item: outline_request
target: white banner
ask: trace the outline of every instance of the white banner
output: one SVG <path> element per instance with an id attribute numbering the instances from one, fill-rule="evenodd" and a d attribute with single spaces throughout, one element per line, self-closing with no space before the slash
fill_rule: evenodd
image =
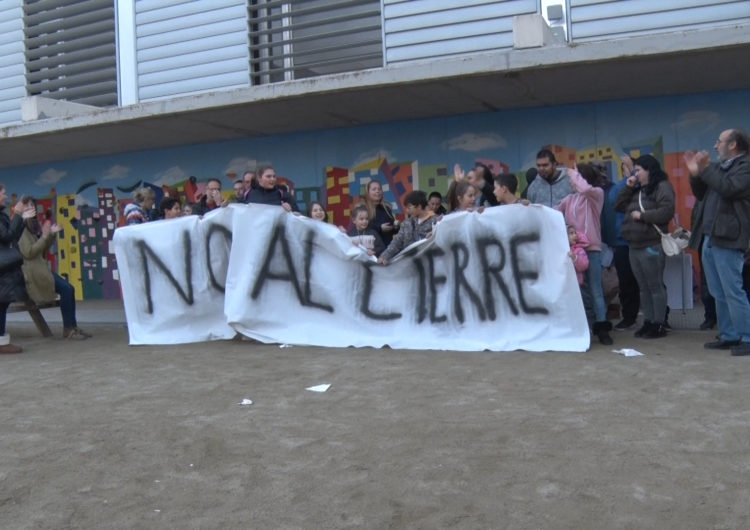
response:
<path id="1" fill-rule="evenodd" d="M 591 339 L 571 259 L 563 217 L 559 212 L 540 206 L 511 205 L 486 209 L 482 214 L 465 212 L 446 216 L 436 227 L 433 237 L 410 247 L 387 266 L 377 265 L 334 226 L 291 214 L 276 206 L 232 205 L 200 219 L 194 216 L 117 229 L 114 238 L 131 344 L 171 344 L 230 338 L 237 332 L 264 342 L 338 347 L 357 346 L 474 351 L 487 350 L 586 351 Z"/>

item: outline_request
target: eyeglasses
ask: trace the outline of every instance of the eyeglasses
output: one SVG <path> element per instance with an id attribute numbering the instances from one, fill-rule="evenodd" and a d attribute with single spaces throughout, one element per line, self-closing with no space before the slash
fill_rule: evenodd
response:
<path id="1" fill-rule="evenodd" d="M 726 140 L 723 140 L 720 138 L 716 140 L 716 144 L 719 144 L 726 143 Z"/>

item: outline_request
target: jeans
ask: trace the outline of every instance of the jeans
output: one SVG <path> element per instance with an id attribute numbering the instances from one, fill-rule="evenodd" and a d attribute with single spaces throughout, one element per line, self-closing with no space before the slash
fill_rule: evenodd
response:
<path id="1" fill-rule="evenodd" d="M 5 335 L 6 331 L 6 326 L 7 310 L 10 304 L 6 302 L 7 303 L 0 303 L 0 335 Z"/>
<path id="2" fill-rule="evenodd" d="M 63 322 L 63 327 L 66 329 L 77 327 L 75 312 L 75 291 L 73 286 L 63 278 L 57 274 L 53 274 L 55 282 L 55 292 L 60 295 L 60 306 Z"/>
<path id="3" fill-rule="evenodd" d="M 602 322 L 607 320 L 606 315 L 607 310 L 603 292 L 602 279 L 601 251 L 587 251 L 587 255 L 589 259 L 589 267 L 586 273 L 586 282 L 593 307 L 594 314 L 596 322 Z"/>
<path id="4" fill-rule="evenodd" d="M 743 288 L 743 276 L 744 252 L 736 249 L 729 249 L 711 246 L 710 237 L 706 237 L 703 244 L 702 253 L 702 261 L 709 289 L 716 302 L 717 321 L 721 340 L 729 341 L 740 340 L 744 342 L 750 342 L 750 303 Z"/>

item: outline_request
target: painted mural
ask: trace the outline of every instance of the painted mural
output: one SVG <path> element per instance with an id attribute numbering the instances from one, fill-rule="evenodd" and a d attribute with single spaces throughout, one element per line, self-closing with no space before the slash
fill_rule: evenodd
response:
<path id="1" fill-rule="evenodd" d="M 413 189 L 446 192 L 456 163 L 468 168 L 479 161 L 495 171 L 515 171 L 523 190 L 526 170 L 534 165 L 536 152 L 543 147 L 551 147 L 562 165 L 571 166 L 578 162 L 604 161 L 612 179 L 620 179 L 620 156 L 652 154 L 662 161 L 678 195 L 677 222 L 688 227 L 693 202 L 681 154 L 688 149 L 712 149 L 719 132 L 730 127 L 750 128 L 749 91 L 739 91 L 675 97 L 514 110 L 293 134 L 269 138 L 239 140 L 131 153 L 0 170 L 0 181 L 6 185 L 12 201 L 24 194 L 37 196 L 43 215 L 63 225 L 55 252 L 48 257 L 53 266 L 75 286 L 78 298 L 119 298 L 117 263 L 112 248 L 112 233 L 122 222 L 122 212 L 137 187 L 148 186 L 155 190 L 158 202 L 165 194 L 178 195 L 183 202 L 197 202 L 203 195 L 207 178 L 220 178 L 225 197 L 231 197 L 232 185 L 247 170 L 270 162 L 295 196 L 303 213 L 311 200 L 325 203 L 330 222 L 346 225 L 352 203 L 371 179 L 379 180 L 396 213 L 402 215 L 401 199 Z"/>

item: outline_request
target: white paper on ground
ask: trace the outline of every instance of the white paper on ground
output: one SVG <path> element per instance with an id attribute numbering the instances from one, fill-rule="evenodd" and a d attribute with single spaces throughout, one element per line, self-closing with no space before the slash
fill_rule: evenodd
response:
<path id="1" fill-rule="evenodd" d="M 329 389 L 331 385 L 329 384 L 321 384 L 319 385 L 313 386 L 306 388 L 306 390 L 320 393 L 325 392 Z"/>
<path id="2" fill-rule="evenodd" d="M 247 398 L 244 398 L 238 405 L 244 406 L 253 404 L 252 400 Z"/>
<path id="3" fill-rule="evenodd" d="M 634 349 L 628 348 L 622 348 L 624 349 L 616 350 L 611 350 L 615 353 L 617 353 L 623 355 L 627 357 L 639 356 L 643 356 L 644 354 Z"/>

